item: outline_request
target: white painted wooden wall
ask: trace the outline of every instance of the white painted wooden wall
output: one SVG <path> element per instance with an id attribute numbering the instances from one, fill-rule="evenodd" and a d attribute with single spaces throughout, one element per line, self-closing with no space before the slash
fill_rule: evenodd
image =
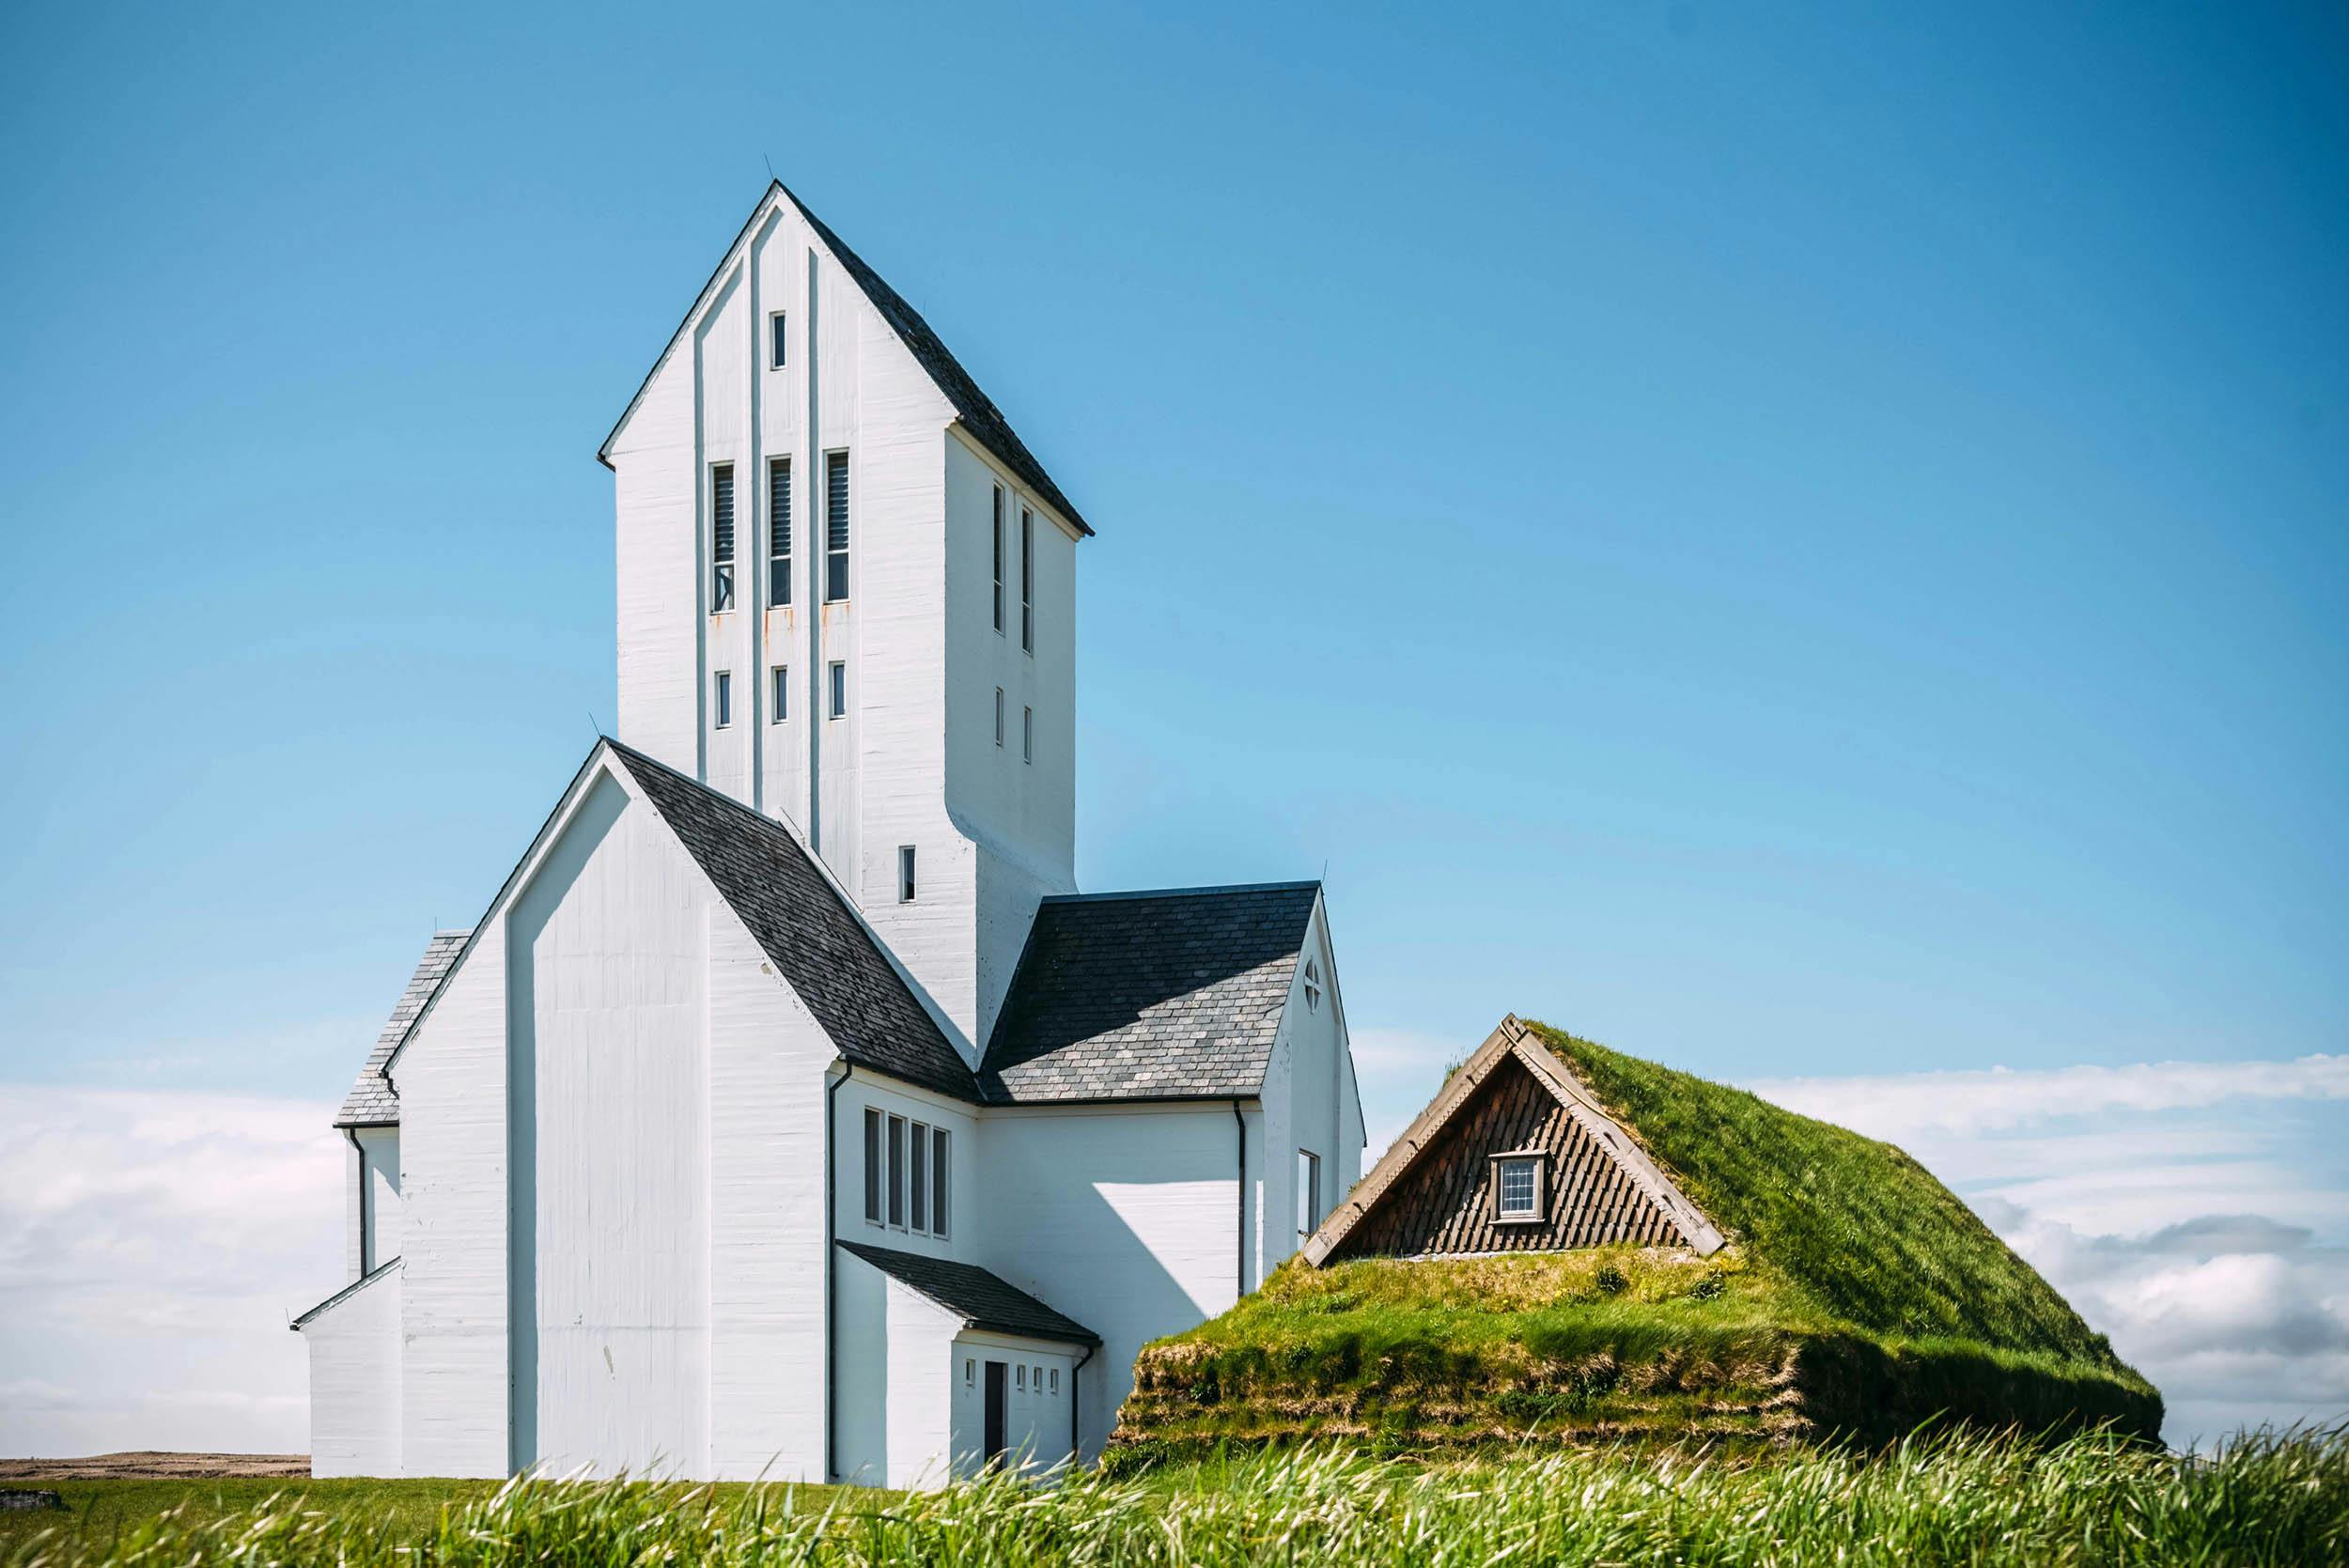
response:
<path id="1" fill-rule="evenodd" d="M 354 1293 L 319 1313 L 302 1327 L 309 1362 L 311 1395 L 310 1447 L 313 1475 L 319 1478 L 401 1474 L 401 1272 L 394 1268 L 360 1285 Z"/>

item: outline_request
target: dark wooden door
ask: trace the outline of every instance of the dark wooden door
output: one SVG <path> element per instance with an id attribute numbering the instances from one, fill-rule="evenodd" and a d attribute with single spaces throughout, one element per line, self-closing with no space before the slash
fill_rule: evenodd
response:
<path id="1" fill-rule="evenodd" d="M 984 1462 L 993 1465 L 1005 1449 L 1005 1411 L 1007 1363 L 989 1359 L 985 1365 L 984 1411 Z"/>

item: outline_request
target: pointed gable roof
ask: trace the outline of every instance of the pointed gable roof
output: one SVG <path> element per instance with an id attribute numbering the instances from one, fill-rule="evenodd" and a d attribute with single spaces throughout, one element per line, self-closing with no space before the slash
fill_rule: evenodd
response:
<path id="1" fill-rule="evenodd" d="M 973 1103 L 981 1097 L 969 1066 L 832 880 L 821 871 L 791 829 L 623 744 L 603 741 L 826 1032 L 846 1061 Z"/>
<path id="2" fill-rule="evenodd" d="M 1612 1118 L 1570 1067 L 1511 1015 L 1447 1080 L 1436 1096 L 1301 1249 L 1308 1265 L 1317 1267 L 1330 1259 L 1356 1229 L 1401 1193 L 1495 1073 L 1515 1063 L 1554 1098 L 1614 1178 L 1610 1184 L 1634 1201 L 1648 1205 L 1699 1255 L 1709 1255 L 1724 1245 L 1721 1234 L 1647 1154 L 1636 1139 Z"/>
<path id="3" fill-rule="evenodd" d="M 798 212 L 953 406 L 962 427 L 1066 521 L 1089 537 L 1095 533 L 1019 436 L 1002 411 L 984 392 L 916 309 L 777 179 L 768 189 L 599 449 L 597 457 L 609 467 L 612 443 L 658 372 L 726 272 L 727 265 L 750 235 L 769 198 L 778 194 Z"/>
<path id="4" fill-rule="evenodd" d="M 1320 889 L 1318 881 L 1049 897 L 1043 899 L 985 1054 L 979 1080 L 990 1103 L 1244 1097 L 1259 1094 Z"/>

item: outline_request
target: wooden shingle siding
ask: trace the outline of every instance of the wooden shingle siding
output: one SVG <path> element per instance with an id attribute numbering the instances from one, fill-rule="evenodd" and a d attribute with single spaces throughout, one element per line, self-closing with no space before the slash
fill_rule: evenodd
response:
<path id="1" fill-rule="evenodd" d="M 1678 1244 L 1685 1240 L 1677 1227 L 1548 1088 L 1514 1059 L 1501 1063 L 1408 1172 L 1341 1242 L 1331 1258 L 1563 1250 L 1621 1243 Z M 1496 1223 L 1493 1214 L 1492 1155 L 1521 1150 L 1541 1150 L 1548 1159 L 1545 1186 L 1548 1210 L 1541 1222 Z"/>

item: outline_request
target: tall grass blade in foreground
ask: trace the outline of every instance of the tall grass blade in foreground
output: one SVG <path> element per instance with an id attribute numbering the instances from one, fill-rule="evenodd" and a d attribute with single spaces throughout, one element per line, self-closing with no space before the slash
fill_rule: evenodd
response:
<path id="1" fill-rule="evenodd" d="M 362 1516 L 311 1508 L 298 1491 L 210 1521 L 167 1514 L 103 1541 L 79 1541 L 68 1528 L 23 1544 L 16 1565 L 348 1564 L 354 1568 L 489 1564 L 859 1564 L 941 1562 L 1000 1568 L 1034 1564 L 2298 1564 L 2349 1561 L 2349 1428 L 2248 1437 L 2214 1459 L 2181 1457 L 2101 1435 L 2047 1445 L 1972 1435 L 1918 1437 L 1881 1452 L 1800 1450 L 1758 1460 L 1662 1451 L 1585 1450 L 1488 1464 L 1421 1467 L 1320 1446 L 1257 1453 L 1118 1481 L 1085 1475 L 1049 1490 L 1000 1478 L 866 1504 L 780 1486 L 717 1487 L 617 1482 L 521 1482 L 443 1511 L 436 1524 L 405 1539 Z"/>

